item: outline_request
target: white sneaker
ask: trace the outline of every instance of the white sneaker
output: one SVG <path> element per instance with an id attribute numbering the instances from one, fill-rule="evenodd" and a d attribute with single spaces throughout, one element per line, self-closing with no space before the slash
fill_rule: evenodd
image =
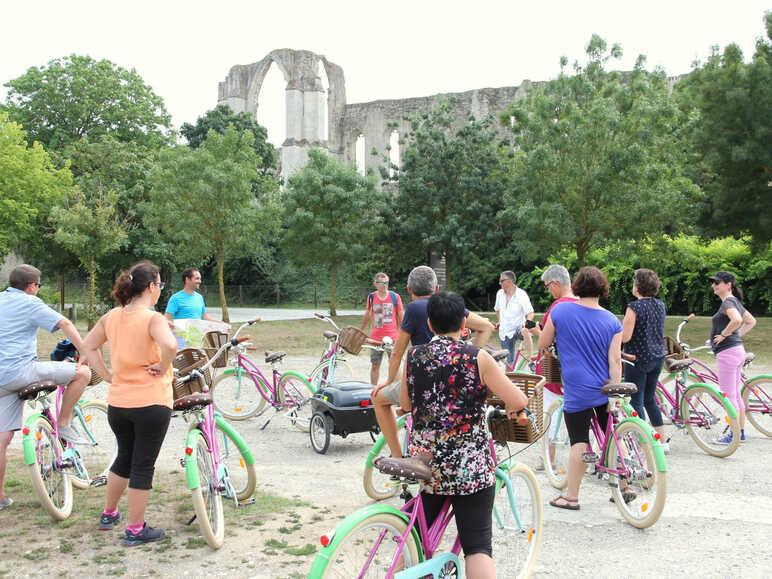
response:
<path id="1" fill-rule="evenodd" d="M 65 441 L 75 445 L 82 445 L 89 444 L 89 441 L 83 438 L 78 432 L 75 428 L 71 426 L 61 427 L 58 430 L 59 439 L 60 438 Z"/>
<path id="2" fill-rule="evenodd" d="M 661 444 L 664 454 L 669 454 L 670 452 L 670 448 L 669 443 L 665 442 L 663 443 L 661 443 Z"/>
<path id="3" fill-rule="evenodd" d="M 0 510 L 11 506 L 14 502 L 10 497 L 6 496 L 6 498 L 1 500 L 0 501 Z"/>

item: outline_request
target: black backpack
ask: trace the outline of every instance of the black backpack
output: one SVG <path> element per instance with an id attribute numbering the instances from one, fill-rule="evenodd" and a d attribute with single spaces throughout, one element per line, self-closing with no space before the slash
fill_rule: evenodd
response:
<path id="1" fill-rule="evenodd" d="M 69 359 L 74 360 L 77 358 L 77 351 L 73 344 L 68 340 L 63 340 L 58 342 L 55 348 L 50 355 L 50 359 L 53 361 L 65 361 Z"/>

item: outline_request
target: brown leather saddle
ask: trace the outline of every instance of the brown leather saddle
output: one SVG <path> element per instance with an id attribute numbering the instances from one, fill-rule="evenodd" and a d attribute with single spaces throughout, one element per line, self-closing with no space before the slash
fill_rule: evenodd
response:
<path id="1" fill-rule="evenodd" d="M 196 392 L 191 394 L 180 397 L 173 402 L 173 409 L 177 411 L 188 410 L 205 406 L 213 402 L 211 392 Z"/>
<path id="2" fill-rule="evenodd" d="M 41 393 L 47 393 L 55 390 L 59 387 L 54 381 L 48 380 L 41 381 L 32 383 L 24 387 L 18 391 L 18 397 L 23 400 L 30 400 L 36 398 Z"/>
<path id="3" fill-rule="evenodd" d="M 670 360 L 667 364 L 667 370 L 672 373 L 680 372 L 690 367 L 693 362 L 691 358 L 685 358 L 678 360 Z"/>
<path id="4" fill-rule="evenodd" d="M 601 393 L 606 396 L 623 395 L 630 395 L 637 392 L 637 385 L 629 382 L 622 382 L 620 383 L 615 383 L 605 384 L 601 389 Z"/>
<path id="5" fill-rule="evenodd" d="M 265 351 L 265 363 L 271 363 L 276 361 L 280 361 L 281 359 L 287 355 L 286 352 L 280 351 L 275 352 Z"/>
<path id="6" fill-rule="evenodd" d="M 323 332 L 323 335 L 326 339 L 331 340 L 337 339 L 338 334 L 332 331 L 327 330 Z"/>
<path id="7" fill-rule="evenodd" d="M 495 361 L 499 362 L 503 360 L 507 357 L 509 353 L 508 350 L 504 349 L 502 350 L 498 350 L 491 352 L 491 356 L 493 357 Z"/>
<path id="8" fill-rule="evenodd" d="M 432 472 L 429 466 L 431 455 L 420 455 L 417 457 L 403 458 L 381 457 L 377 458 L 373 463 L 380 472 L 404 478 L 408 478 L 416 480 L 428 481 L 432 479 Z"/>

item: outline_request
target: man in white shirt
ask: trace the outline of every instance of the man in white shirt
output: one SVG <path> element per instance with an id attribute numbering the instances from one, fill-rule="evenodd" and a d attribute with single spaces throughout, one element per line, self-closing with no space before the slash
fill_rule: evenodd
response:
<path id="1" fill-rule="evenodd" d="M 529 357 L 533 354 L 533 342 L 530 332 L 524 330 L 525 320 L 534 320 L 534 311 L 527 293 L 516 285 L 516 276 L 514 272 L 508 270 L 501 273 L 499 281 L 501 288 L 497 293 L 494 309 L 497 315 L 497 321 L 496 328 L 499 333 L 501 347 L 508 350 L 507 363 L 511 365 L 514 361 L 516 340 L 520 339 L 524 340 L 526 352 Z"/>

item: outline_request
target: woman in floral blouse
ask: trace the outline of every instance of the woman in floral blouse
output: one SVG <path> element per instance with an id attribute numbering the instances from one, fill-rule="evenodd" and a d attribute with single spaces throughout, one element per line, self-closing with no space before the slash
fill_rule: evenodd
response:
<path id="1" fill-rule="evenodd" d="M 488 443 L 490 435 L 484 416 L 486 399 L 489 390 L 505 401 L 509 415 L 513 417 L 527 404 L 526 396 L 510 382 L 500 367 L 486 351 L 460 341 L 460 334 L 464 327 L 464 302 L 461 296 L 452 292 L 439 292 L 430 298 L 427 305 L 430 329 L 436 334 L 431 342 L 412 348 L 408 353 L 400 400 L 403 409 L 412 412 L 413 424 L 410 445 L 411 455 L 432 455 L 429 464 L 434 476 L 422 489 L 422 500 L 428 525 L 436 518 L 446 497 L 451 497 L 461 544 L 465 555 L 466 577 L 496 577 L 492 557 L 492 512 L 495 485 L 494 466 Z"/>

